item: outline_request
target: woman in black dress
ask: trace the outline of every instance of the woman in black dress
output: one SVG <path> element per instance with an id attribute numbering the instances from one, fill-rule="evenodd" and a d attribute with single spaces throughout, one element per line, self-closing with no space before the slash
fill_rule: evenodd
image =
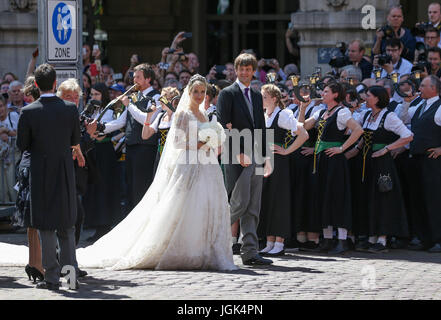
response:
<path id="1" fill-rule="evenodd" d="M 259 253 L 270 256 L 279 256 L 284 254 L 284 239 L 291 237 L 291 184 L 289 171 L 290 167 L 290 163 L 288 155 L 300 147 L 308 138 L 308 134 L 301 124 L 297 122 L 290 110 L 284 108 L 281 91 L 278 87 L 272 84 L 266 84 L 261 89 L 267 129 L 272 129 L 274 134 L 274 169 L 271 175 L 264 179 L 263 185 L 260 218 L 258 229 L 258 234 L 266 236 L 267 240 L 266 247 Z M 284 143 L 289 130 L 290 134 L 297 135 L 297 139 L 289 147 Z"/>
<path id="2" fill-rule="evenodd" d="M 408 237 L 408 227 L 405 207 L 397 171 L 390 151 L 401 148 L 412 141 L 413 137 L 412 133 L 404 124 L 395 113 L 387 110 L 389 103 L 389 95 L 384 87 L 374 86 L 368 89 L 366 99 L 367 105 L 371 110 L 367 111 L 359 120 L 364 130 L 363 138 L 354 149 L 354 154 L 357 154 L 355 175 L 353 180 L 353 201 L 358 204 L 353 217 L 354 230 L 358 235 L 365 236 L 369 235 L 369 240 L 362 245 L 359 249 L 371 252 L 386 252 L 386 236 Z M 392 183 L 391 189 L 382 190 L 378 180 L 386 175 L 388 181 Z"/>
<path id="3" fill-rule="evenodd" d="M 169 131 L 171 126 L 174 114 L 174 110 L 170 109 L 168 105 L 164 103 L 166 101 L 171 104 L 172 108 L 176 109 L 180 94 L 178 89 L 171 87 L 164 87 L 161 92 L 161 97 L 160 99 L 162 111 L 155 119 L 151 124 L 150 119 L 154 113 L 149 113 L 144 124 L 142 132 L 142 139 L 146 140 L 150 138 L 157 133 L 158 137 L 158 150 L 155 162 L 155 173 L 159 162 L 167 137 Z"/>
<path id="4" fill-rule="evenodd" d="M 113 225 L 118 224 L 122 217 L 120 202 L 120 194 L 119 173 L 116 153 L 110 136 L 106 135 L 101 137 L 96 137 L 95 148 L 89 152 L 89 156 L 95 159 L 98 170 L 97 182 L 88 185 L 88 189 L 84 197 L 83 201 L 85 212 L 85 225 L 96 230 L 95 234 L 86 240 L 91 241 L 96 241 L 103 235 L 110 231 Z M 102 111 L 105 106 L 110 102 L 109 92 L 107 86 L 103 83 L 97 83 L 92 87 L 91 94 L 91 100 L 101 101 L 101 108 L 95 111 L 92 117 L 96 119 Z M 109 109 L 103 116 L 101 121 L 105 123 L 113 120 L 113 111 Z"/>
<path id="5" fill-rule="evenodd" d="M 347 240 L 347 231 L 352 228 L 351 190 L 348 163 L 344 151 L 355 143 L 363 133 L 361 126 L 353 119 L 349 109 L 340 105 L 346 96 L 343 87 L 338 83 L 334 82 L 327 85 L 322 93 L 323 101 L 328 109 L 316 112 L 313 116 L 305 121 L 305 129 L 310 130 L 318 123 L 318 134 L 313 157 L 313 172 L 317 177 L 317 183 L 313 191 L 318 207 L 315 213 L 320 220 L 323 230 L 324 241 L 321 245 L 321 250 L 333 254 L 342 253 L 348 250 Z M 333 227 L 338 227 L 338 244 L 333 248 Z M 344 134 L 349 127 L 352 134 L 348 137 Z M 299 121 L 301 122 L 305 120 L 301 115 Z"/>
<path id="6" fill-rule="evenodd" d="M 290 168 L 292 185 L 292 213 L 293 218 L 292 225 L 293 232 L 296 236 L 300 251 L 318 251 L 319 235 L 321 231 L 321 226 L 320 219 L 314 219 L 318 217 L 313 213 L 316 205 L 312 191 L 316 182 L 316 175 L 312 175 L 313 167 L 313 159 L 314 147 L 317 136 L 317 130 L 314 126 L 312 129 L 308 130 L 309 138 L 302 146 L 301 148 L 292 153 L 290 158 L 291 162 Z M 301 114 L 304 119 L 308 119 L 316 112 L 327 107 L 318 100 L 303 102 L 299 101 L 299 105 L 292 109 L 295 117 L 298 120 Z M 300 92 L 301 96 L 309 95 L 307 93 Z"/>
<path id="7" fill-rule="evenodd" d="M 12 225 L 23 228 L 27 228 L 29 255 L 29 262 L 24 269 L 28 276 L 29 280 L 33 279 L 34 283 L 38 280 L 43 281 L 44 277 L 44 270 L 42 264 L 42 255 L 39 235 L 37 229 L 31 227 L 30 196 L 30 152 L 24 151 L 18 165 L 17 175 L 18 185 L 18 192 L 16 202 L 16 210 L 12 219 Z M 35 83 L 35 76 L 31 76 L 26 79 L 23 90 L 24 95 L 27 96 L 31 103 L 40 97 L 40 92 Z M 0 103 L 4 103 L 6 108 L 6 101 L 0 96 Z"/>

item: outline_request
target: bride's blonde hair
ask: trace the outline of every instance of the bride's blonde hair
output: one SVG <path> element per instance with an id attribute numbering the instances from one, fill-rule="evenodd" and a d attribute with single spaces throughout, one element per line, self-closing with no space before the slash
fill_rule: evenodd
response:
<path id="1" fill-rule="evenodd" d="M 202 76 L 199 74 L 194 74 L 190 79 L 188 83 L 188 89 L 189 93 L 191 92 L 193 88 L 198 82 L 202 84 L 207 88 L 208 84 L 207 80 Z"/>

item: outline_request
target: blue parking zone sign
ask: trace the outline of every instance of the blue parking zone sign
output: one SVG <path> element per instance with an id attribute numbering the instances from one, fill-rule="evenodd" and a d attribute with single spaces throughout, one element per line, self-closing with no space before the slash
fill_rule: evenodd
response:
<path id="1" fill-rule="evenodd" d="M 68 6 L 64 2 L 60 2 L 53 11 L 52 20 L 52 30 L 55 38 L 58 43 L 63 45 L 67 43 L 71 37 L 72 31 L 72 16 Z"/>
<path id="2" fill-rule="evenodd" d="M 78 2 L 71 0 L 47 0 L 47 22 L 46 26 L 47 42 L 47 61 L 55 63 L 77 63 L 79 54 L 78 41 L 79 36 L 78 23 Z"/>

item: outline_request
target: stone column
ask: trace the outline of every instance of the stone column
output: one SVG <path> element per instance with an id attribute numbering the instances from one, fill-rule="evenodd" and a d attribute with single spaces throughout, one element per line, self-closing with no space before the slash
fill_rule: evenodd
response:
<path id="1" fill-rule="evenodd" d="M 37 6 L 37 0 L 2 0 L 0 3 L 0 75 L 1 78 L 5 72 L 12 72 L 18 77 L 20 81 L 24 82 L 26 72 L 32 53 L 38 45 L 38 29 Z"/>
<path id="2" fill-rule="evenodd" d="M 323 54 L 322 48 L 335 48 L 336 44 L 340 42 L 349 42 L 355 39 L 361 39 L 366 43 L 367 49 L 372 47 L 375 34 L 375 30 L 363 30 L 361 23 L 364 16 L 362 13 L 362 7 L 366 5 L 373 5 L 376 9 L 376 26 L 378 28 L 385 24 L 388 9 L 390 6 L 399 4 L 399 0 L 318 0 L 312 1 L 300 0 L 300 10 L 291 15 L 291 21 L 294 25 L 294 29 L 298 31 L 300 36 L 299 44 L 301 59 L 301 70 L 302 76 L 310 75 L 316 66 L 321 66 L 323 74 L 331 70 L 327 62 L 319 64 L 319 51 Z"/>

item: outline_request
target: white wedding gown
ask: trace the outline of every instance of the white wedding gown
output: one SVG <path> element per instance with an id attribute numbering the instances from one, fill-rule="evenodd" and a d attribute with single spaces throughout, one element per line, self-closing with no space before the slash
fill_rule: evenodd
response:
<path id="1" fill-rule="evenodd" d="M 191 151 L 187 150 L 188 141 L 180 135 L 174 133 L 172 124 L 163 154 L 153 183 L 141 201 L 121 223 L 91 246 L 77 250 L 77 260 L 80 268 L 106 268 L 114 270 L 131 269 L 182 270 L 201 269 L 224 270 L 234 270 L 239 269 L 234 265 L 231 244 L 231 231 L 230 212 L 226 190 L 224 186 L 223 177 L 216 155 L 212 149 L 209 153 L 201 150 L 192 151 L 209 158 L 212 164 L 204 164 L 200 163 L 186 164 L 180 161 L 185 159 Z M 0 264 L 14 265 L 27 263 L 27 247 L 0 243 Z M 175 127 L 188 133 L 189 122 L 197 123 L 197 128 L 201 124 L 189 109 L 177 110 Z"/>

